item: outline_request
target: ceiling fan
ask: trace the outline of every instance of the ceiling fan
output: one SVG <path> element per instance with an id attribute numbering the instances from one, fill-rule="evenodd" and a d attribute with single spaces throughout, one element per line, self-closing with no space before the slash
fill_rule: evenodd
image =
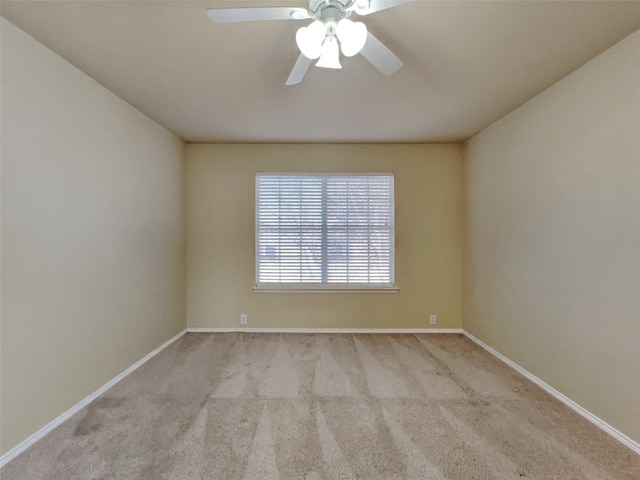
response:
<path id="1" fill-rule="evenodd" d="M 350 20 L 352 13 L 363 16 L 403 4 L 413 0 L 307 0 L 307 9 L 295 7 L 272 7 L 211 9 L 207 10 L 208 17 L 215 23 L 229 23 L 272 20 L 312 20 L 311 23 L 298 29 L 296 36 L 296 42 L 301 52 L 285 84 L 294 85 L 300 83 L 306 74 L 313 60 L 317 59 L 316 66 L 326 68 L 340 69 L 340 50 L 345 57 L 350 57 L 360 53 L 376 68 L 385 75 L 393 75 L 402 65 L 402 61 L 367 29 L 363 23 Z"/>

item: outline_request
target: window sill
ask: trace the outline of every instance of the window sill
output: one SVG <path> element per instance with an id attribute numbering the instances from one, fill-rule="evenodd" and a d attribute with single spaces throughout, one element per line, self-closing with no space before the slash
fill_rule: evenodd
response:
<path id="1" fill-rule="evenodd" d="M 360 294 L 394 294 L 399 292 L 399 288 L 394 286 L 395 287 L 379 287 L 365 288 L 361 287 L 355 288 L 350 288 L 346 287 L 342 288 L 305 288 L 277 287 L 253 287 L 253 293 L 267 293 L 304 294 L 324 294 L 328 293 L 333 294 L 351 294 L 355 293 Z"/>

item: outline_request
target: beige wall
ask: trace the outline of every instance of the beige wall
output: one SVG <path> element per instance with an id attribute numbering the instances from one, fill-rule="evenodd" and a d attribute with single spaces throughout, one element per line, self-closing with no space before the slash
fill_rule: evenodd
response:
<path id="1" fill-rule="evenodd" d="M 640 32 L 632 35 L 473 138 L 468 144 L 465 166 L 464 317 L 464 328 L 636 441 L 640 439 Z"/>
<path id="2" fill-rule="evenodd" d="M 461 147 L 452 145 L 189 145 L 187 149 L 187 229 L 188 283 L 187 317 L 189 327 L 239 327 L 240 313 L 248 314 L 248 327 L 317 328 L 333 327 L 350 328 L 428 328 L 428 313 L 437 313 L 439 328 L 461 328 Z M 319 294 L 252 293 L 255 280 L 254 248 L 255 172 L 369 172 L 394 172 L 395 178 L 396 243 L 396 283 L 400 289 L 398 294 L 323 293 Z"/>
<path id="3" fill-rule="evenodd" d="M 185 327 L 185 307 L 183 221 L 183 145 L 181 141 L 2 18 L 1 30 L 2 82 L 2 193 L 1 416 L 2 453 L 10 449 Z"/>

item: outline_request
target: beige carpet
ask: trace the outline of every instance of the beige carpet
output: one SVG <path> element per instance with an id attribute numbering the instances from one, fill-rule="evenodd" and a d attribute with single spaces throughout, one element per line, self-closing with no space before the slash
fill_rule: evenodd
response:
<path id="1" fill-rule="evenodd" d="M 2 480 L 34 479 L 298 479 L 302 480 L 395 479 L 585 479 L 609 480 L 640 479 L 640 457 L 571 411 L 461 335 L 413 335 L 231 334 L 187 334 L 1 470 Z"/>

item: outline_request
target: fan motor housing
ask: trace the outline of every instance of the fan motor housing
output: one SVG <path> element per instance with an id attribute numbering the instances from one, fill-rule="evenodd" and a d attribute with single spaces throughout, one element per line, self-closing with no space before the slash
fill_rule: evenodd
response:
<path id="1" fill-rule="evenodd" d="M 348 18 L 351 12 L 345 11 L 349 6 L 354 3 L 354 0 L 309 0 L 308 5 L 308 10 L 318 19 L 325 23 L 329 22 L 336 23 L 344 18 Z"/>

